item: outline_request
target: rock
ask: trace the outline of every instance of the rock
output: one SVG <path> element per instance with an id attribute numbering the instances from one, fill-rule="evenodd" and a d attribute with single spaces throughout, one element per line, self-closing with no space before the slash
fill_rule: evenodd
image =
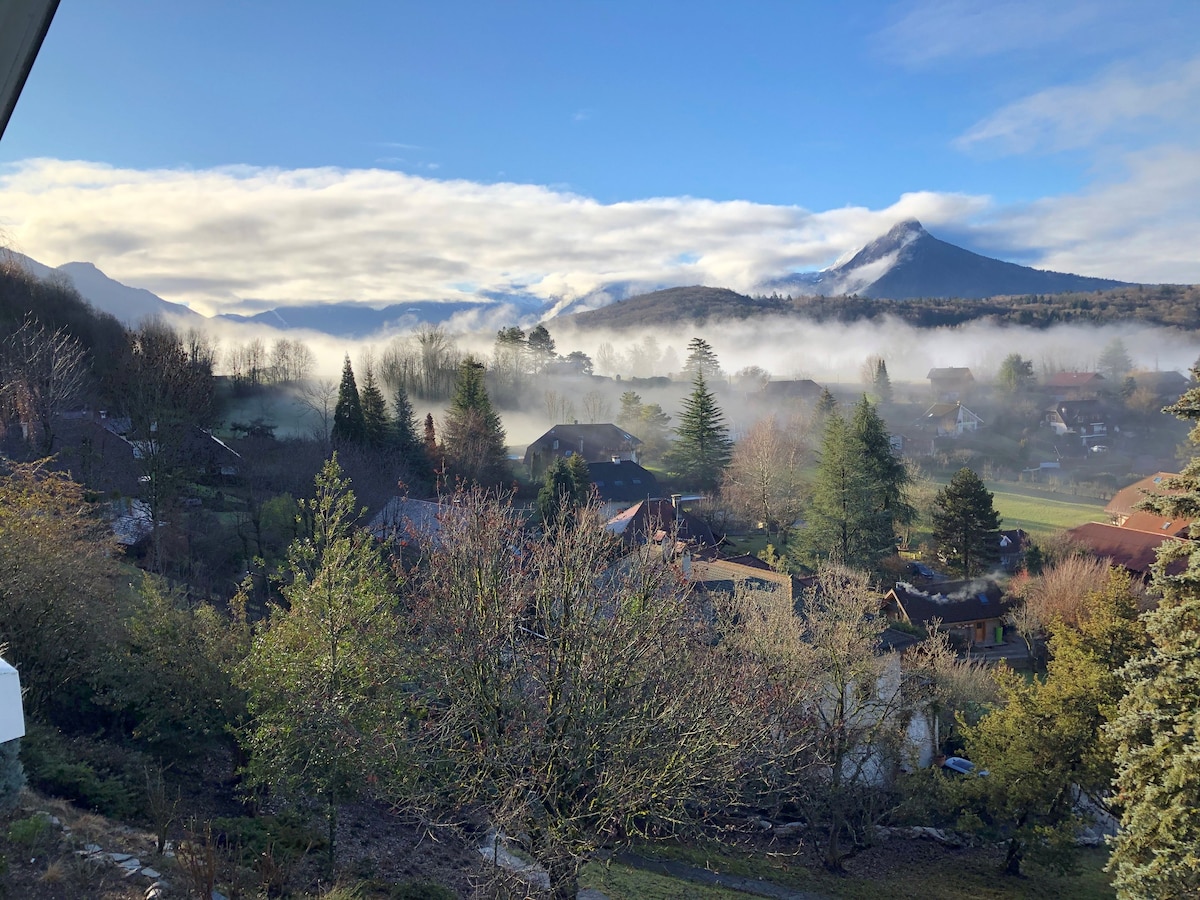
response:
<path id="1" fill-rule="evenodd" d="M 82 850 L 88 853 L 94 854 L 102 852 L 102 848 L 98 845 L 93 843 L 88 843 L 83 846 Z"/>
<path id="2" fill-rule="evenodd" d="M 805 827 L 804 822 L 791 822 L 775 825 L 773 830 L 776 835 L 783 836 L 787 836 L 796 833 Z"/>
<path id="3" fill-rule="evenodd" d="M 228 900 L 228 898 L 224 895 L 218 891 L 214 890 L 211 895 L 211 900 Z"/>
<path id="4" fill-rule="evenodd" d="M 133 858 L 131 854 L 115 853 L 110 853 L 106 855 L 114 862 L 120 864 Z"/>
<path id="5" fill-rule="evenodd" d="M 141 871 L 142 875 L 153 880 L 157 880 L 161 877 L 161 873 L 150 867 L 144 867 Z"/>

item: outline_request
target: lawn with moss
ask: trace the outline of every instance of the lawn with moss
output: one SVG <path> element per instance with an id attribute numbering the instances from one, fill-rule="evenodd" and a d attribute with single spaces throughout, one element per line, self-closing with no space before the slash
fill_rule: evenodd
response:
<path id="1" fill-rule="evenodd" d="M 849 875 L 836 877 L 801 856 L 787 853 L 750 853 L 717 846 L 656 845 L 653 849 L 643 847 L 643 853 L 684 862 L 701 869 L 771 882 L 799 892 L 841 900 L 957 900 L 966 897 L 988 900 L 1024 900 L 1028 898 L 1060 898 L 1064 900 L 1111 900 L 1116 896 L 1103 869 L 1108 854 L 1102 850 L 1083 850 L 1076 873 L 1062 876 L 1028 864 L 1024 877 L 1014 878 L 1000 875 L 1001 854 L 992 850 L 951 850 L 926 841 L 899 841 L 870 850 L 848 862 Z M 724 898 L 748 895 L 651 873 L 614 863 L 608 865 L 594 864 L 585 869 L 583 884 L 599 889 L 613 900 L 666 897 Z"/>
<path id="2" fill-rule="evenodd" d="M 1035 538 L 1047 537 L 1088 522 L 1105 521 L 1104 502 L 1097 500 L 1061 500 L 1023 494 L 1005 490 L 993 490 L 995 507 L 1002 517 L 1002 527 L 1007 529 L 1022 528 Z"/>

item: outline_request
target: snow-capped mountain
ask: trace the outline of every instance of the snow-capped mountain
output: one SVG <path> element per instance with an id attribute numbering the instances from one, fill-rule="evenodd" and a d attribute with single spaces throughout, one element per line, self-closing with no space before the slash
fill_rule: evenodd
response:
<path id="1" fill-rule="evenodd" d="M 902 299 L 953 297 L 964 298 L 1102 290 L 1126 286 L 1125 282 L 1040 270 L 983 256 L 932 237 L 916 219 L 900 223 L 847 259 L 817 273 L 799 273 L 763 283 L 757 290 L 828 295 L 856 295 L 877 298 Z"/>

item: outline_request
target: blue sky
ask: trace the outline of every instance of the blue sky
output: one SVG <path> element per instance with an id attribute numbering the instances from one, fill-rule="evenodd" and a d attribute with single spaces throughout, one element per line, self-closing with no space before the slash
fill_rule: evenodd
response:
<path id="1" fill-rule="evenodd" d="M 1193 2 L 1059 2 L 946 0 L 835 4 L 784 2 L 266 2 L 62 3 L 0 148 L 0 232 L 14 248 L 51 265 L 84 258 L 118 278 L 206 312 L 325 300 L 457 299 L 479 291 L 524 292 L 552 300 L 586 294 L 611 282 L 724 284 L 741 290 L 785 271 L 826 266 L 903 218 L 916 215 L 933 233 L 986 253 L 1048 268 L 1140 281 L 1200 281 L 1200 49 L 1200 4 Z"/>

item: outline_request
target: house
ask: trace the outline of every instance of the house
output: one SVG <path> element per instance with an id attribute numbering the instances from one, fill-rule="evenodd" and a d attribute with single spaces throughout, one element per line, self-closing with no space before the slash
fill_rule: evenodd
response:
<path id="1" fill-rule="evenodd" d="M 1119 527 L 1136 531 L 1179 538 L 1188 538 L 1194 520 L 1184 517 L 1164 517 L 1148 510 L 1137 510 L 1130 515 Z"/>
<path id="2" fill-rule="evenodd" d="M 960 437 L 965 433 L 974 432 L 983 424 L 982 419 L 958 402 L 935 402 L 913 426 L 936 437 Z"/>
<path id="3" fill-rule="evenodd" d="M 1082 446 L 1089 447 L 1105 443 L 1109 440 L 1110 432 L 1107 412 L 1103 405 L 1094 400 L 1059 400 L 1043 411 L 1043 424 L 1051 428 L 1057 435 L 1079 440 Z"/>
<path id="4" fill-rule="evenodd" d="M 764 562 L 753 557 L 739 557 L 724 559 L 691 559 L 685 565 L 683 573 L 687 580 L 707 591 L 722 591 L 733 594 L 740 587 L 758 591 L 781 591 L 789 601 L 793 602 L 798 593 L 794 593 L 794 577 L 774 570 Z"/>
<path id="5" fill-rule="evenodd" d="M 636 502 L 660 495 L 657 478 L 654 474 L 637 463 L 616 458 L 610 461 L 588 463 L 589 476 L 602 507 L 601 515 L 607 519 Z"/>
<path id="6" fill-rule="evenodd" d="M 908 457 L 928 457 L 934 455 L 936 435 L 924 432 L 919 426 L 908 426 L 892 430 L 889 434 L 889 445 L 894 453 Z"/>
<path id="7" fill-rule="evenodd" d="M 797 401 L 816 404 L 822 396 L 824 389 L 821 385 L 810 379 L 799 379 L 797 380 L 776 380 L 768 381 L 762 388 L 760 393 L 766 399 L 773 401 Z"/>
<path id="8" fill-rule="evenodd" d="M 1058 372 L 1048 377 L 1043 384 L 1044 389 L 1055 401 L 1095 399 L 1107 390 L 1109 383 L 1103 376 L 1095 372 Z"/>
<path id="9" fill-rule="evenodd" d="M 927 377 L 930 382 L 932 395 L 937 402 L 952 402 L 960 400 L 967 396 L 974 387 L 975 381 L 970 369 L 965 367 L 944 367 L 942 368 L 933 368 L 928 372 Z"/>
<path id="10" fill-rule="evenodd" d="M 715 553 L 719 543 L 711 529 L 704 521 L 682 509 L 681 501 L 677 495 L 670 499 L 659 498 L 643 500 L 608 521 L 605 525 L 606 530 L 621 537 L 624 541 L 634 544 L 653 542 L 663 544 L 665 554 L 672 549 L 671 538 L 674 537 L 674 552 Z"/>
<path id="11" fill-rule="evenodd" d="M 1151 567 L 1155 561 L 1158 549 L 1165 541 L 1173 539 L 1171 535 L 1164 533 L 1160 534 L 1100 523 L 1087 523 L 1068 530 L 1066 534 L 1068 538 L 1084 546 L 1097 557 L 1109 560 L 1111 565 L 1123 568 L 1142 581 L 1149 581 L 1151 574 Z M 1172 575 L 1186 568 L 1186 560 L 1178 560 L 1167 570 Z"/>
<path id="12" fill-rule="evenodd" d="M 897 582 L 882 599 L 881 609 L 886 619 L 928 628 L 935 619 L 940 620 L 943 629 L 969 647 L 987 647 L 1004 644 L 1004 620 L 1010 604 L 1001 588 L 994 581 L 976 580 L 939 583 L 932 594 L 906 582 Z"/>
<path id="13" fill-rule="evenodd" d="M 610 423 L 581 425 L 576 423 L 556 425 L 528 446 L 524 458 L 524 464 L 530 472 L 532 478 L 539 478 L 555 459 L 581 455 L 586 462 L 606 462 L 615 459 L 639 462 L 639 449 L 642 444 L 641 440 Z"/>
<path id="14" fill-rule="evenodd" d="M 1171 479 L 1181 477 L 1177 474 L 1160 471 L 1123 488 L 1116 493 L 1104 509 L 1111 524 L 1121 526 L 1135 513 L 1139 511 L 1138 506 L 1150 495 L 1169 496 L 1183 492 L 1177 489 L 1168 489 L 1163 485 Z"/>

